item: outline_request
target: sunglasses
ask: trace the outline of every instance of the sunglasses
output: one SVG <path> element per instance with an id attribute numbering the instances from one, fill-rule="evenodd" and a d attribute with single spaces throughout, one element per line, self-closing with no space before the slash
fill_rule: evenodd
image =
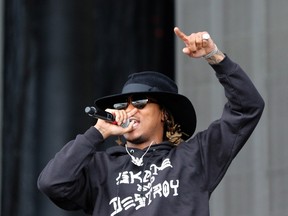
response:
<path id="1" fill-rule="evenodd" d="M 140 99 L 129 97 L 126 102 L 119 103 L 115 103 L 113 106 L 113 108 L 119 110 L 126 109 L 129 105 L 131 103 L 133 107 L 137 108 L 138 109 L 142 109 L 149 103 L 157 103 L 156 100 L 149 98 Z"/>

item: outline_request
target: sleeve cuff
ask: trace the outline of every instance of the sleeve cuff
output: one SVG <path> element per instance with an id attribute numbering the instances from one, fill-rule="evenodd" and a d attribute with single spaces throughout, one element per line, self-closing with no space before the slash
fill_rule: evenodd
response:
<path id="1" fill-rule="evenodd" d="M 238 65 L 234 62 L 225 54 L 225 58 L 218 64 L 212 65 L 211 66 L 214 70 L 216 73 L 216 74 L 221 76 L 223 73 L 223 75 L 225 74 L 229 75 L 228 74 L 232 73 L 237 70 Z"/>
<path id="2" fill-rule="evenodd" d="M 102 135 L 95 127 L 91 126 L 84 134 L 84 137 L 91 143 L 96 144 L 103 143 L 104 141 L 104 139 Z"/>

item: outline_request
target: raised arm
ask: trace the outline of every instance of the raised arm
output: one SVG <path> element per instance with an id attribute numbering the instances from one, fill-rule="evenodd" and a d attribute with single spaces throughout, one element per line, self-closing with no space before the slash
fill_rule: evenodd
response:
<path id="1" fill-rule="evenodd" d="M 228 100 L 224 107 L 222 117 L 211 123 L 207 130 L 197 134 L 195 138 L 200 148 L 202 165 L 204 169 L 205 180 L 207 184 L 207 188 L 211 193 L 223 177 L 233 159 L 237 154 L 246 142 L 255 128 L 262 114 L 264 107 L 264 101 L 247 75 L 240 66 L 222 53 L 218 48 L 207 32 L 203 32 L 193 33 L 188 36 L 182 32 L 178 28 L 174 28 L 175 34 L 184 42 L 185 46 L 182 52 L 192 58 L 198 58 L 202 57 L 207 60 L 214 70 L 219 81 L 224 88 L 226 98 Z"/>

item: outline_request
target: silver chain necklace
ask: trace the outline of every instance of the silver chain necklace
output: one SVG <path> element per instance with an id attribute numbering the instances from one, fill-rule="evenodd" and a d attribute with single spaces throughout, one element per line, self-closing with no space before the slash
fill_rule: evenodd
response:
<path id="1" fill-rule="evenodd" d="M 125 146 L 126 151 L 131 158 L 131 162 L 136 165 L 139 166 L 143 166 L 144 162 L 143 164 L 143 158 L 147 153 L 149 150 L 151 146 L 154 142 L 155 141 L 152 141 L 149 146 L 145 152 L 140 158 L 136 157 L 133 156 L 133 154 L 132 156 L 128 150 L 127 145 L 126 143 Z"/>

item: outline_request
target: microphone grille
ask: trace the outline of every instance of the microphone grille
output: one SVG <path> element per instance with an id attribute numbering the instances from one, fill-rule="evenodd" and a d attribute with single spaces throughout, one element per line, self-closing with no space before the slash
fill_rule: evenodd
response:
<path id="1" fill-rule="evenodd" d="M 129 126 L 130 122 L 130 121 L 131 120 L 127 119 L 128 120 L 120 125 L 122 128 L 127 128 Z"/>

